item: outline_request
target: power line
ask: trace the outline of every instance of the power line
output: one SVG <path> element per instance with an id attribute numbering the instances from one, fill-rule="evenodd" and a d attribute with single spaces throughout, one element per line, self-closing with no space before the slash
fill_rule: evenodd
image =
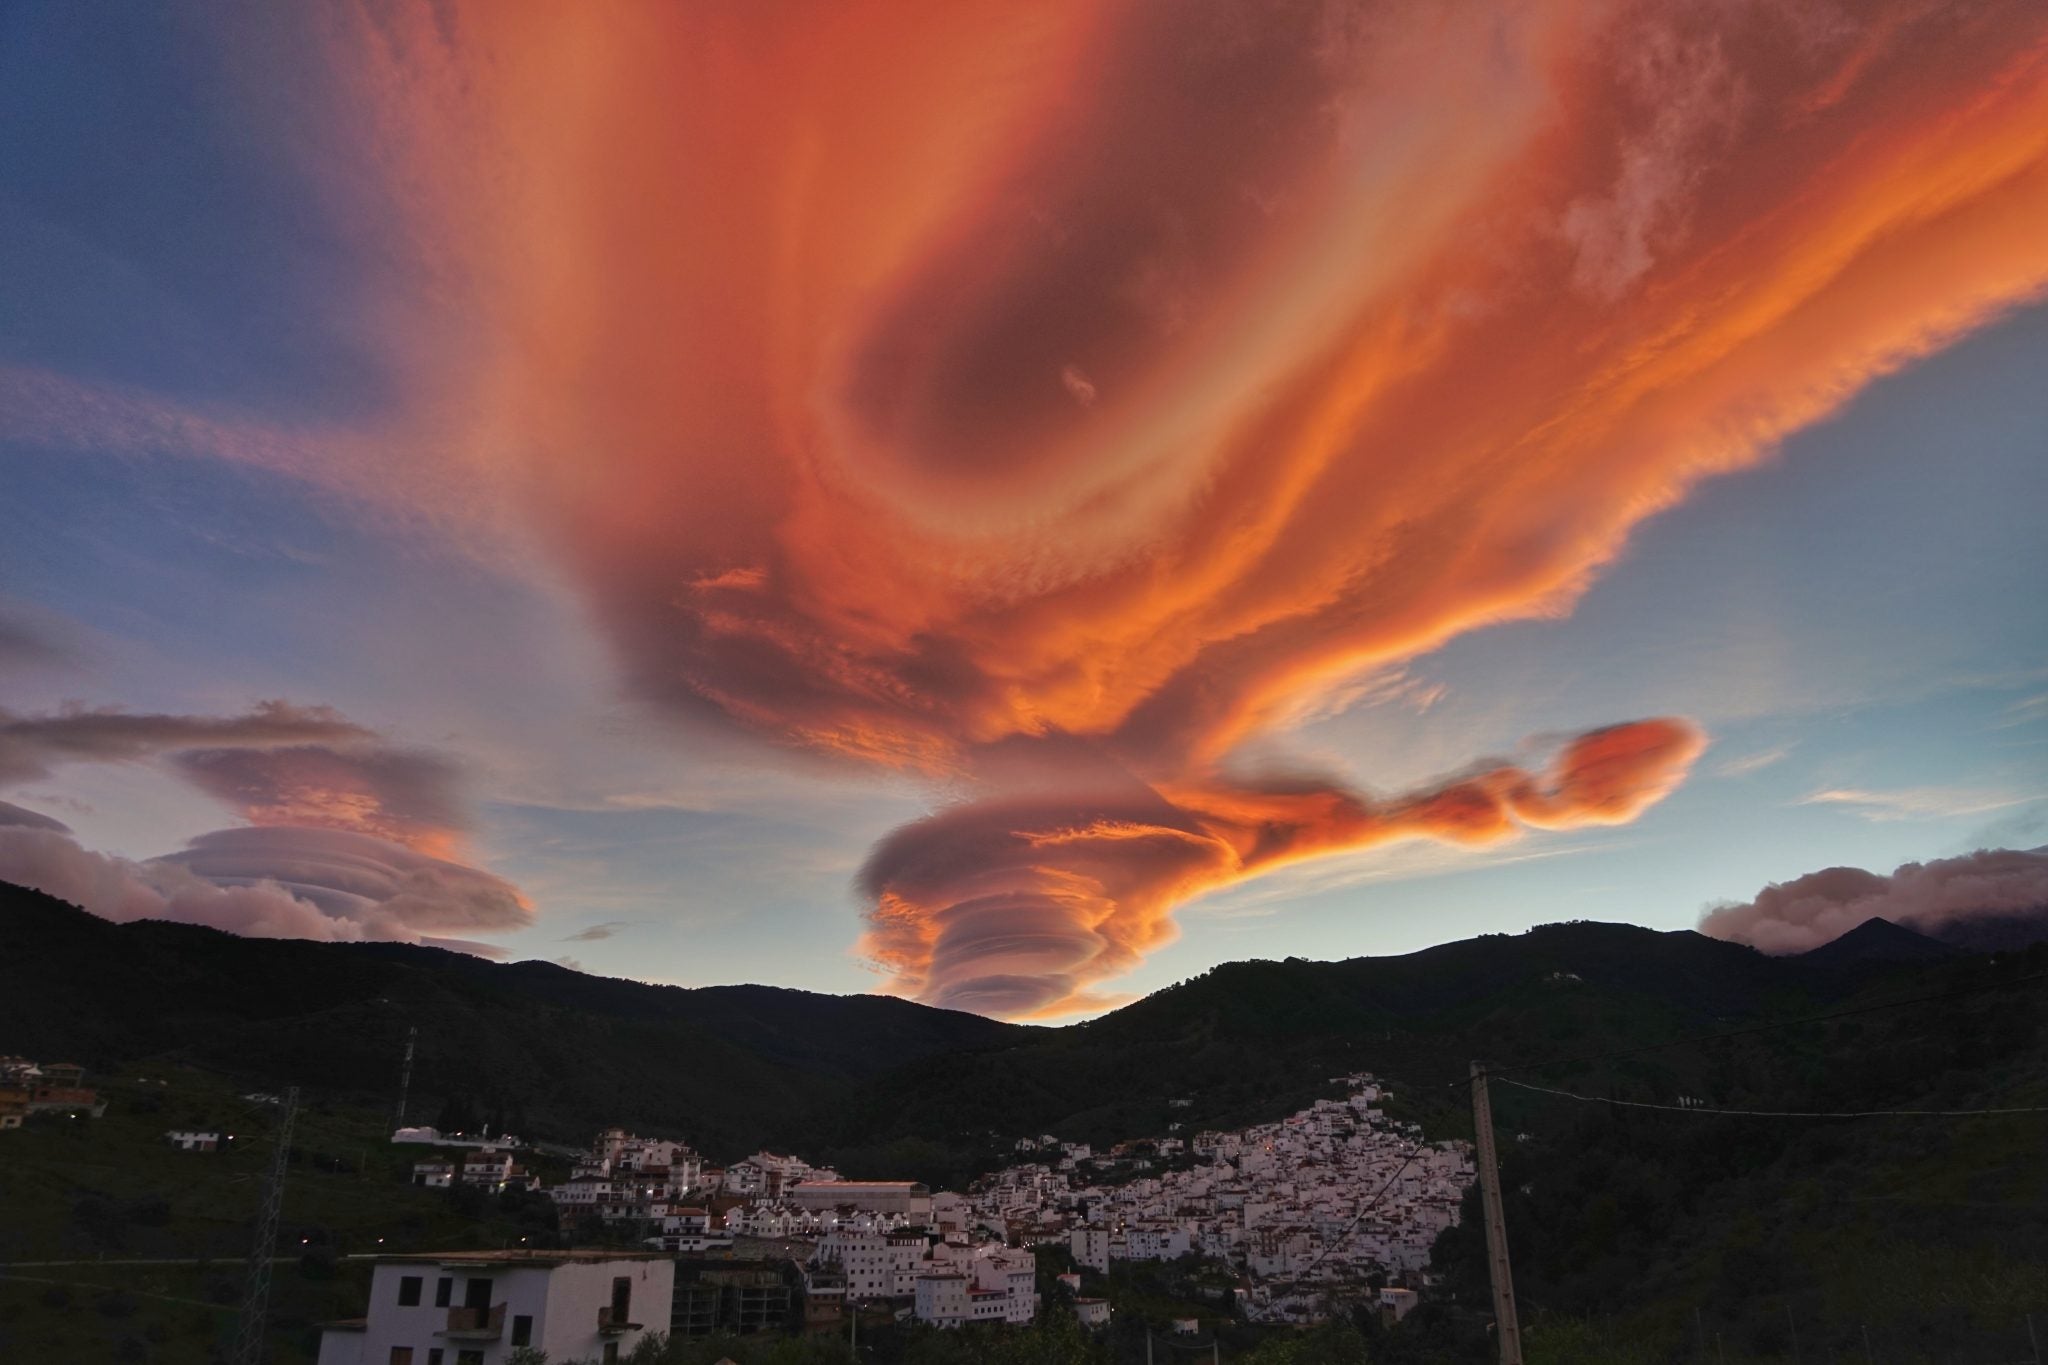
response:
<path id="1" fill-rule="evenodd" d="M 2048 1106 L 1939 1110 L 1795 1111 L 1719 1108 L 1695 1105 L 1667 1104 L 1593 1096 L 1516 1081 L 1489 1072 L 1500 1083 L 1535 1092 L 1586 1102 L 1682 1113 L 1761 1117 L 1816 1118 L 1915 1117 L 1957 1117 L 2048 1113 Z"/>

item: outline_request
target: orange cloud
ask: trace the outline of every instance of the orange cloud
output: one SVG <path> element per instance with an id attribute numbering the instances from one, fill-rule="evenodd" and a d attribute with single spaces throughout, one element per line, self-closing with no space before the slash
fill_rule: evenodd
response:
<path id="1" fill-rule="evenodd" d="M 979 803 L 898 832 L 875 854 L 871 949 L 907 991 L 1009 1013 L 1053 1008 L 1161 941 L 1175 903 L 1283 859 L 1410 833 L 1458 839 L 1629 818 L 1678 780 L 1698 743 L 1677 726 L 1598 731 L 1542 778 L 1505 768 L 1385 807 L 1328 782 L 1255 790 L 1224 775 L 1231 751 L 1348 685 L 1489 622 L 1564 612 L 1640 523 L 1710 475 L 1747 468 L 1862 389 L 2048 286 L 2048 16 L 2023 0 L 1925 19 L 1921 4 L 1746 6 L 1016 3 L 705 4 L 606 10 L 455 0 L 331 30 L 354 160 L 389 178 L 399 240 L 463 323 L 391 339 L 413 365 L 416 477 L 392 471 L 391 495 L 417 501 L 471 481 L 520 509 L 606 628 L 643 696 L 796 746 L 960 781 Z"/>
<path id="2" fill-rule="evenodd" d="M 246 820 L 258 826 L 300 826 L 349 831 L 388 840 L 443 860 L 459 856 L 468 824 L 457 765 L 431 752 L 375 746 L 341 749 L 320 745 L 295 745 L 265 749 L 224 748 L 183 751 L 171 757 L 177 772 L 205 792 L 233 805 Z"/>
<path id="3" fill-rule="evenodd" d="M 1414 837 L 1481 845 L 1512 837 L 1524 826 L 1551 829 L 1626 822 L 1677 785 L 1704 747 L 1704 737 L 1685 721 L 1663 718 L 1609 727 L 1570 740 L 1541 774 L 1499 763 L 1384 803 L 1326 780 L 1292 779 L 1254 783 L 1213 776 L 1196 783 L 1145 785 L 1133 779 L 1081 795 L 979 800 L 898 830 L 873 853 L 861 877 L 876 906 L 864 949 L 907 991 L 934 1004 L 1018 1017 L 1067 1014 L 1093 998 L 1092 985 L 1134 968 L 1146 952 L 1172 940 L 1172 910 L 1197 895 L 1290 862 Z"/>

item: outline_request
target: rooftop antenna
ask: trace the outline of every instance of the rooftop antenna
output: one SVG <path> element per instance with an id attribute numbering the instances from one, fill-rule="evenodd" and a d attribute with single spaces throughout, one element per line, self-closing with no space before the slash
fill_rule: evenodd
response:
<path id="1" fill-rule="evenodd" d="M 284 1108 L 263 1190 L 255 1233 L 247 1265 L 244 1293 L 238 1320 L 236 1340 L 230 1358 L 234 1365 L 263 1365 L 272 1262 L 279 1228 L 292 1131 L 299 1102 L 299 1089 L 295 1085 L 286 1092 Z"/>
<path id="2" fill-rule="evenodd" d="M 402 1064 L 401 1079 L 394 1128 L 404 1128 L 406 1121 L 410 1084 L 417 1038 L 417 1026 L 410 1026 L 408 1033 Z"/>

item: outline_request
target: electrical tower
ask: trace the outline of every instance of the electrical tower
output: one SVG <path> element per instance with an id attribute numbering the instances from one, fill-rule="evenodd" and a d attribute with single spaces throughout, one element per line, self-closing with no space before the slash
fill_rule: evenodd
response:
<path id="1" fill-rule="evenodd" d="M 402 1065 L 401 1080 L 395 1119 L 394 1128 L 403 1128 L 406 1124 L 410 1080 L 414 1058 L 417 1035 L 417 1027 L 412 1025 L 409 1029 Z"/>
<path id="2" fill-rule="evenodd" d="M 236 1339 L 230 1358 L 232 1365 L 262 1365 L 272 1264 L 280 1222 L 291 1137 L 299 1099 L 299 1090 L 295 1085 L 286 1092 L 283 1113 L 276 1137 L 270 1166 L 265 1178 L 246 1275 L 245 1288 L 238 1321 Z"/>

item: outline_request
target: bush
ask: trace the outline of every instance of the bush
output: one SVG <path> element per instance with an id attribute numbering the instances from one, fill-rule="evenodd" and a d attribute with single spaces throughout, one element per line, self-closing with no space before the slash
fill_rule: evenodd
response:
<path id="1" fill-rule="evenodd" d="M 115 1289 L 101 1293 L 95 1301 L 96 1310 L 103 1316 L 110 1318 L 125 1318 L 133 1315 L 137 1306 L 134 1296 L 123 1290 Z"/>

